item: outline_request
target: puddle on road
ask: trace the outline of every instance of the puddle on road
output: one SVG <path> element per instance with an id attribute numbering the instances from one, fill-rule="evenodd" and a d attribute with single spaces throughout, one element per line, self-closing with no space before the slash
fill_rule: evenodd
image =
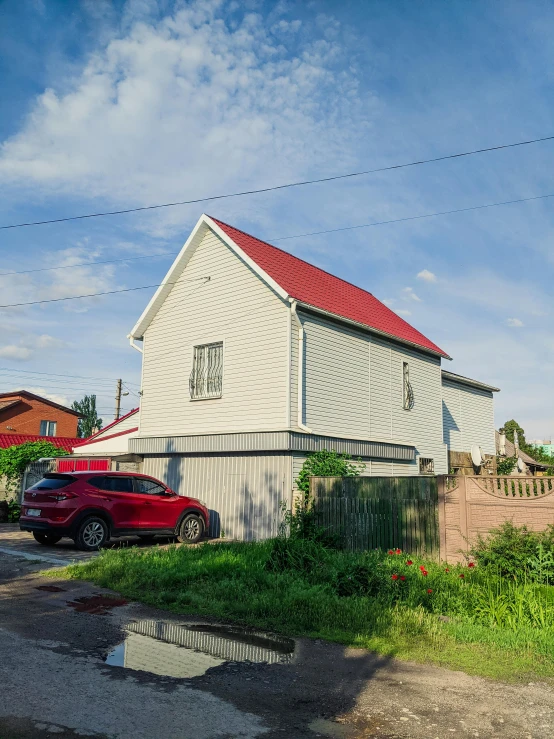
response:
<path id="1" fill-rule="evenodd" d="M 67 602 L 67 605 L 73 608 L 76 612 L 98 615 L 107 615 L 110 610 L 115 607 L 120 607 L 128 604 L 125 599 L 101 595 L 96 595 L 78 598 L 73 601 Z"/>
<path id="2" fill-rule="evenodd" d="M 190 678 L 202 675 L 210 668 L 218 666 L 228 661 L 240 663 L 291 663 L 295 646 L 293 640 L 245 630 L 234 627 L 203 625 L 179 625 L 158 621 L 141 621 L 128 625 L 126 639 L 107 655 L 105 661 L 108 665 L 149 672 L 158 675 L 180 678 Z"/>

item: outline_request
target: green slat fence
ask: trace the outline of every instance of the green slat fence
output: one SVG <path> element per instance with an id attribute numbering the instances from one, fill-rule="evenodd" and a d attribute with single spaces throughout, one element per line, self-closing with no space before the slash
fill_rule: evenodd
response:
<path id="1" fill-rule="evenodd" d="M 351 478 L 329 477 L 311 477 L 310 489 L 318 524 L 332 533 L 340 536 L 346 549 L 356 551 L 375 549 L 401 548 L 405 552 L 439 558 L 438 478 L 426 477 L 363 477 Z"/>

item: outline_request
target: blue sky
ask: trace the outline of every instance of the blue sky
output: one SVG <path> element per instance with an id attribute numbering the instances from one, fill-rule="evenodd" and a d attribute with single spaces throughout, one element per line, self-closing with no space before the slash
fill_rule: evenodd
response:
<path id="1" fill-rule="evenodd" d="M 376 167 L 554 134 L 553 112 L 554 5 L 544 2 L 392 2 L 388 1 L 248 2 L 142 0 L 4 0 L 0 5 L 0 69 L 4 102 L 0 109 L 0 225 L 193 198 Z M 496 399 L 497 425 L 514 416 L 532 438 L 554 434 L 552 379 L 554 332 L 552 327 L 553 199 L 273 243 L 371 291 L 448 352 L 455 359 L 445 367 L 502 388 Z M 310 232 L 553 193 L 554 141 L 326 184 L 133 215 L 111 217 L 0 232 L 1 272 L 65 266 L 62 270 L 0 276 L 2 304 L 159 283 L 202 210 L 268 240 Z M 112 417 L 115 378 L 122 377 L 136 393 L 140 383 L 140 355 L 129 348 L 126 337 L 153 291 L 147 290 L 108 297 L 2 311 L 0 326 L 0 391 L 26 386 L 68 402 L 95 391 L 105 420 Z M 128 262 L 71 268 L 81 262 L 129 258 Z M 125 409 L 136 405 L 137 395 L 125 397 Z M 36 372 L 83 376 L 68 380 Z"/>

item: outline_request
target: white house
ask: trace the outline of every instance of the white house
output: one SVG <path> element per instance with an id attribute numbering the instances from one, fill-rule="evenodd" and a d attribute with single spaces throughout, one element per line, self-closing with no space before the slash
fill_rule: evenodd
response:
<path id="1" fill-rule="evenodd" d="M 73 447 L 72 455 L 91 457 L 95 456 L 112 457 L 129 453 L 129 440 L 138 434 L 138 408 L 134 408 L 125 415 L 109 424 L 99 431 Z"/>
<path id="2" fill-rule="evenodd" d="M 446 379 L 440 371 L 445 352 L 369 293 L 218 220 L 202 215 L 167 275 L 130 334 L 131 345 L 143 352 L 142 395 L 137 434 L 129 440 L 129 451 L 144 457 L 143 471 L 160 478 L 176 490 L 203 498 L 213 510 L 214 534 L 220 525 L 226 536 L 248 539 L 270 536 L 277 531 L 281 501 L 290 502 L 295 479 L 309 451 L 329 448 L 363 458 L 368 475 L 411 475 L 447 473 L 447 443 L 443 428 L 443 393 Z"/>
<path id="3" fill-rule="evenodd" d="M 488 455 L 496 455 L 493 397 L 493 393 L 500 392 L 498 388 L 443 370 L 442 375 L 443 405 L 443 420 L 444 442 L 450 451 L 469 452 L 474 444 L 480 446 L 483 452 Z"/>

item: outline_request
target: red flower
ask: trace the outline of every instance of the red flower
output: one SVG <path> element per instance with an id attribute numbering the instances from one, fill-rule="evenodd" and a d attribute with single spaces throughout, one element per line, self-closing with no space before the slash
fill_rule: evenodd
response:
<path id="1" fill-rule="evenodd" d="M 392 555 L 394 554 L 393 550 L 388 550 L 388 555 Z"/>
<path id="2" fill-rule="evenodd" d="M 398 575 L 397 574 L 393 574 L 391 577 L 392 580 L 396 580 L 398 579 Z"/>
<path id="3" fill-rule="evenodd" d="M 465 576 L 463 573 L 458 576 L 461 578 L 465 578 Z"/>
<path id="4" fill-rule="evenodd" d="M 427 593 L 430 594 L 433 592 L 432 589 L 427 589 Z"/>
<path id="5" fill-rule="evenodd" d="M 425 570 L 423 570 L 421 574 L 424 576 L 427 576 L 428 574 L 429 573 Z"/>
<path id="6" fill-rule="evenodd" d="M 475 567 L 475 563 L 474 562 L 470 562 L 468 565 L 469 568 L 471 568 Z"/>
<path id="7" fill-rule="evenodd" d="M 405 581 L 406 579 L 406 577 L 402 575 L 401 574 L 400 579 L 401 581 Z"/>
<path id="8" fill-rule="evenodd" d="M 447 567 L 445 570 L 445 573 L 448 573 L 449 571 L 449 570 Z"/>
<path id="9" fill-rule="evenodd" d="M 413 563 L 413 561 L 409 560 L 407 560 L 406 563 L 406 565 L 411 566 Z"/>
<path id="10" fill-rule="evenodd" d="M 402 553 L 401 549 L 397 548 L 395 551 L 396 554 L 399 555 Z"/>
<path id="11" fill-rule="evenodd" d="M 420 566 L 419 567 L 419 568 L 422 572 L 425 571 L 425 567 L 426 566 L 422 565 Z"/>

